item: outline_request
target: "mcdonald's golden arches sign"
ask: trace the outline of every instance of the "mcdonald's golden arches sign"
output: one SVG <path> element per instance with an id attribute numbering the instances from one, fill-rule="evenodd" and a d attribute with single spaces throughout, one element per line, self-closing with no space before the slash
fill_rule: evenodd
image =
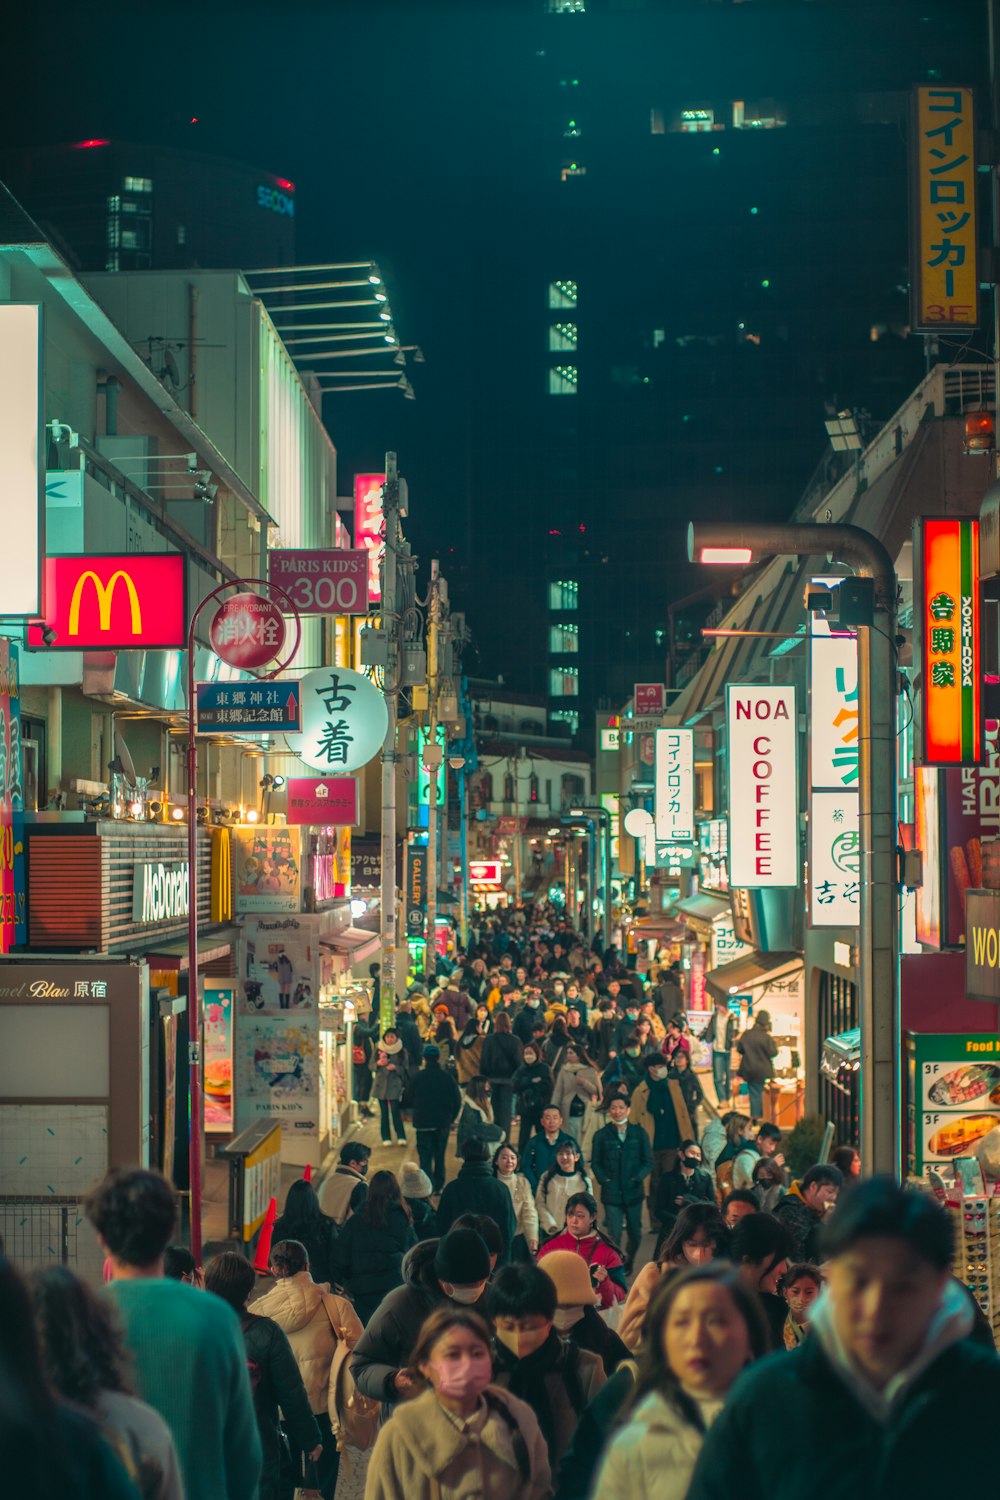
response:
<path id="1" fill-rule="evenodd" d="M 29 626 L 28 645 L 60 650 L 106 650 L 184 648 L 187 642 L 186 559 L 178 553 L 46 557 L 43 572 L 43 617 Z M 42 631 L 55 631 L 55 639 L 46 643 Z"/>

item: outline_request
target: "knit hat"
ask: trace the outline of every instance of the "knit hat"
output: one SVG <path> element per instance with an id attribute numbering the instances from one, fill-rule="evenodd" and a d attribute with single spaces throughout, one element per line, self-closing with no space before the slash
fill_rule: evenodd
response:
<path id="1" fill-rule="evenodd" d="M 432 1191 L 432 1184 L 428 1175 L 419 1166 L 417 1162 L 407 1161 L 402 1164 L 399 1178 L 400 1186 L 403 1197 L 409 1199 L 419 1199 L 430 1198 Z"/>
<path id="2" fill-rule="evenodd" d="M 453 1229 L 438 1242 L 433 1265 L 437 1280 L 459 1286 L 467 1286 L 486 1281 L 490 1274 L 490 1256 L 486 1243 L 476 1231 L 469 1229 Z"/>
<path id="3" fill-rule="evenodd" d="M 596 1298 L 587 1263 L 579 1253 L 569 1250 L 558 1250 L 542 1256 L 538 1261 L 538 1266 L 549 1278 L 555 1287 L 558 1305 L 564 1307 L 595 1305 Z"/>
<path id="4" fill-rule="evenodd" d="M 435 1044 L 426 1044 L 423 1049 L 423 1056 L 425 1060 L 440 1058 L 440 1048 Z"/>

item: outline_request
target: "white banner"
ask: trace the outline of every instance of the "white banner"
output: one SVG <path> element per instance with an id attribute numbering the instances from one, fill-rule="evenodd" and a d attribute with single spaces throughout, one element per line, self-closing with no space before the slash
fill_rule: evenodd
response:
<path id="1" fill-rule="evenodd" d="M 658 842 L 689 842 L 694 840 L 694 772 L 693 729 L 656 729 L 655 736 L 654 803 L 655 837 Z"/>
<path id="2" fill-rule="evenodd" d="M 809 921 L 813 927 L 858 927 L 860 912 L 860 863 L 859 798 L 857 793 L 814 790 L 811 797 L 810 814 Z"/>
<path id="3" fill-rule="evenodd" d="M 810 641 L 809 747 L 810 783 L 813 788 L 858 788 L 858 646 L 855 636 L 814 633 Z M 821 625 L 828 629 L 824 622 L 815 621 L 813 629 L 816 633 Z"/>
<path id="4" fill-rule="evenodd" d="M 730 684 L 727 688 L 727 736 L 729 779 L 729 875 L 731 885 L 749 889 L 767 887 L 795 887 L 798 883 L 798 814 L 796 701 L 794 688 Z"/>

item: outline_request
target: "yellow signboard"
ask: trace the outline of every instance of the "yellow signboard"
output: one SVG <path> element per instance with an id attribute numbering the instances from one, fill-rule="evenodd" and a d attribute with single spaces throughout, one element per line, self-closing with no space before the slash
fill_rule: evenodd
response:
<path id="1" fill-rule="evenodd" d="M 971 329 L 978 325 L 978 284 L 974 100 L 972 89 L 922 85 L 916 89 L 911 160 L 911 213 L 912 235 L 911 268 L 912 328 L 918 332 L 941 332 L 944 328 Z"/>

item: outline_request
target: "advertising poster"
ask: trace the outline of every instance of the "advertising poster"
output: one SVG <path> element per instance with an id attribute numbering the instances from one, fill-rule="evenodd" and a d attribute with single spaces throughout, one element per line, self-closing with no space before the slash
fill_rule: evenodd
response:
<path id="1" fill-rule="evenodd" d="M 24 839 L 24 799 L 19 686 L 19 657 L 17 644 L 3 638 L 0 642 L 0 953 L 6 953 L 14 944 L 26 942 L 26 913 Z"/>
<path id="2" fill-rule="evenodd" d="M 284 1131 L 314 1135 L 318 1127 L 319 1103 L 319 1039 L 317 1018 L 314 1011 L 311 1017 L 276 1015 L 241 1016 L 238 1029 L 237 1090 L 239 1128 L 244 1128 L 263 1115 L 280 1121 Z"/>
<path id="3" fill-rule="evenodd" d="M 986 1034 L 909 1034 L 907 1038 L 907 1080 L 908 1170 L 911 1175 L 923 1175 L 929 1165 L 952 1162 L 959 1157 L 976 1156 L 986 1137 L 1000 1125 L 1000 1038 Z"/>
<path id="4" fill-rule="evenodd" d="M 236 877 L 235 914 L 264 912 L 299 912 L 301 904 L 300 877 L 300 834 L 296 828 L 263 826 L 233 828 L 232 833 L 235 844 Z"/>
<path id="5" fill-rule="evenodd" d="M 204 1022 L 203 1045 L 204 1067 L 204 1124 L 206 1132 L 231 1133 L 234 1124 L 233 1101 L 233 1032 L 234 986 L 229 980 L 205 979 L 204 984 Z"/>
<path id="6" fill-rule="evenodd" d="M 261 917 L 245 921 L 241 949 L 243 955 L 240 1006 L 242 1014 L 316 1010 L 317 964 L 317 941 L 315 924 L 278 916 L 273 918 Z"/>

